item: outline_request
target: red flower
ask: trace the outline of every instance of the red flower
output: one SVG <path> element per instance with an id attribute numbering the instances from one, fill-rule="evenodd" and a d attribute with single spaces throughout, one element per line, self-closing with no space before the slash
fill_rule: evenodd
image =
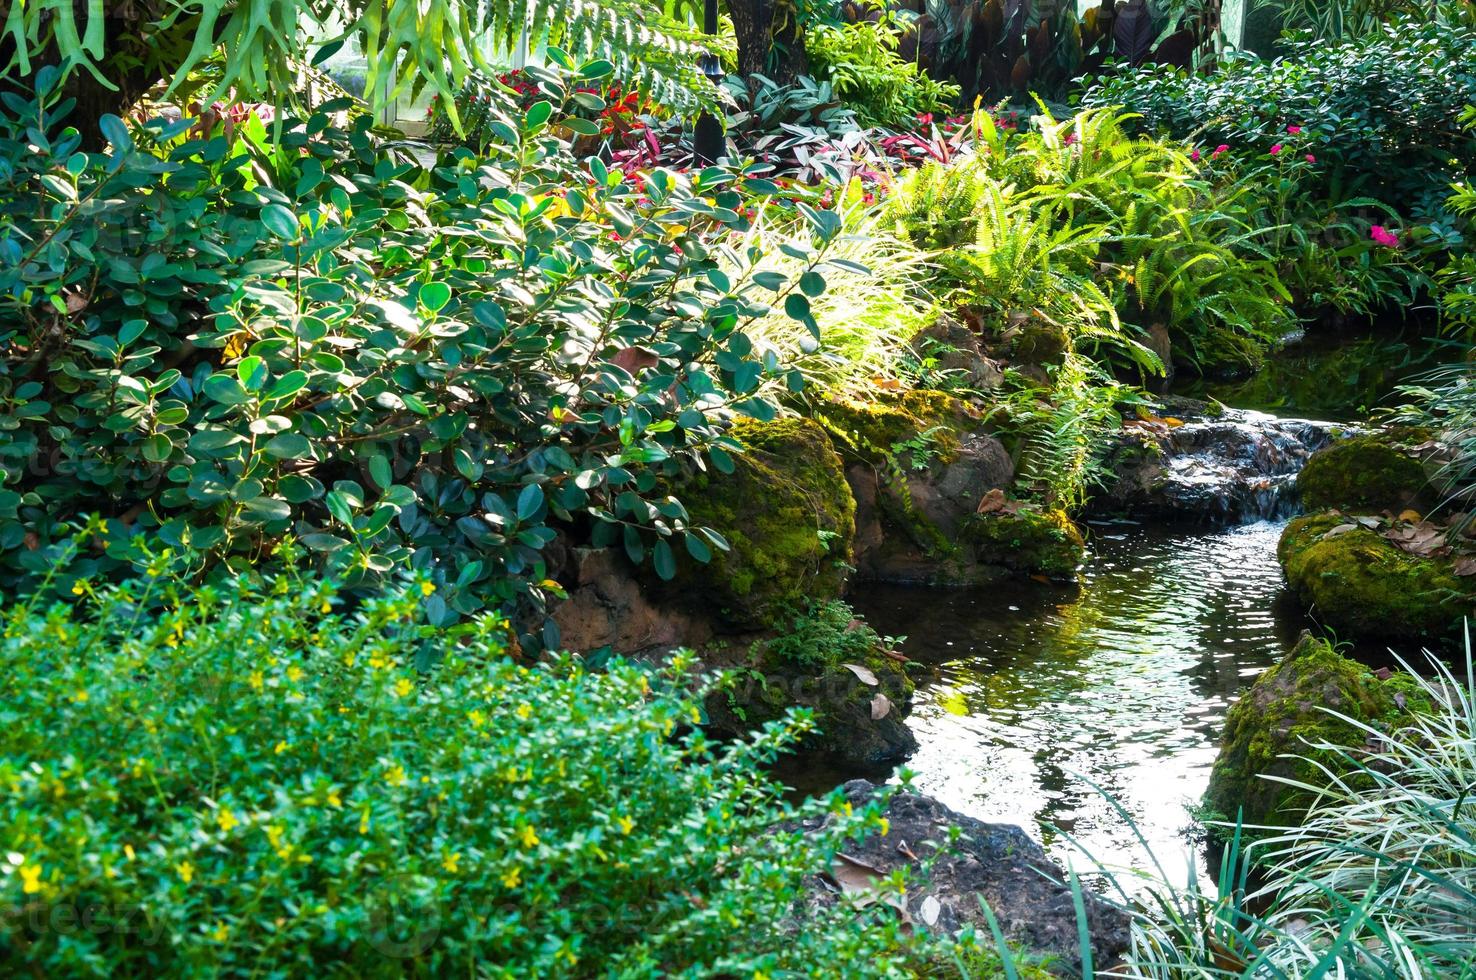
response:
<path id="1" fill-rule="evenodd" d="M 1278 155 L 1282 149 L 1282 145 L 1278 143 L 1272 146 L 1269 153 L 1273 156 Z"/>

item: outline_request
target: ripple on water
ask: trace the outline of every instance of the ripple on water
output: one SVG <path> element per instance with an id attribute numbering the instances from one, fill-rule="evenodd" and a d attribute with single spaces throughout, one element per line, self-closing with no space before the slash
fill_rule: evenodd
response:
<path id="1" fill-rule="evenodd" d="M 1108 525 L 1094 527 L 1093 550 L 1080 590 L 1028 585 L 953 592 L 864 585 L 851 600 L 880 633 L 905 636 L 904 653 L 939 666 L 937 679 L 919 689 L 912 723 L 922 748 L 910 764 L 921 790 L 972 816 L 1034 827 L 1057 858 L 1072 854 L 1064 830 L 1109 864 L 1142 863 L 1132 831 L 1091 782 L 1103 788 L 1131 815 L 1160 857 L 1182 868 L 1187 805 L 1198 799 L 1205 788 L 1226 711 L 1240 690 L 1287 651 L 1303 621 L 1284 604 L 1275 548 L 1282 524 L 1263 522 L 1215 531 Z"/>

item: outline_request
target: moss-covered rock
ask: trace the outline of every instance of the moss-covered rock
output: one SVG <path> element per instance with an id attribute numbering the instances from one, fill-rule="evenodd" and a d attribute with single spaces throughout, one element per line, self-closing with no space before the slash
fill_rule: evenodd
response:
<path id="1" fill-rule="evenodd" d="M 1029 574 L 1039 574 L 1062 579 L 1074 578 L 1084 558 L 1085 543 L 1080 531 L 1065 513 L 1059 510 L 1044 511 L 1022 508 L 1014 513 L 1002 512 L 972 516 L 961 528 L 961 540 L 972 549 L 976 561 L 981 564 L 994 565 Z"/>
<path id="2" fill-rule="evenodd" d="M 945 392 L 919 389 L 883 394 L 874 400 L 838 398 L 825 401 L 815 408 L 815 417 L 832 435 L 846 454 L 876 464 L 896 457 L 904 468 L 927 461 L 921 458 L 925 453 L 946 463 L 958 453 L 959 433 L 981 425 L 979 413 L 965 402 Z"/>
<path id="3" fill-rule="evenodd" d="M 782 717 L 792 707 L 807 707 L 815 712 L 817 729 L 807 740 L 806 747 L 855 765 L 874 768 L 899 762 L 915 752 L 917 743 L 904 721 L 910 710 L 914 685 L 906 670 L 906 661 L 888 651 L 885 641 L 842 601 L 813 602 L 788 612 L 779 623 L 777 636 L 754 642 L 742 664 L 707 699 L 709 726 L 720 732 L 745 732 Z"/>
<path id="4" fill-rule="evenodd" d="M 1062 364 L 1071 346 L 1070 334 L 1063 326 L 1043 320 L 1031 319 L 1018 327 L 1008 349 L 1013 364 L 1024 366 L 1043 367 Z"/>
<path id="5" fill-rule="evenodd" d="M 677 491 L 693 524 L 716 528 L 730 543 L 729 552 L 716 552 L 709 564 L 685 563 L 673 586 L 687 600 L 716 608 L 729 627 L 755 629 L 771 626 L 783 610 L 807 598 L 832 598 L 840 596 L 852 558 L 855 505 L 839 458 L 825 430 L 809 419 L 783 418 L 767 423 L 744 418 L 736 422 L 731 433 L 747 447 L 747 452 L 734 456 L 734 472 L 724 475 L 713 470 L 692 476 Z"/>
<path id="6" fill-rule="evenodd" d="M 1428 504 L 1428 478 L 1421 462 L 1407 447 L 1420 441 L 1420 430 L 1394 429 L 1354 436 L 1331 444 L 1313 455 L 1297 477 L 1297 489 L 1304 505 L 1309 511 L 1334 508 L 1357 513 L 1373 513 L 1388 509 L 1396 513 L 1410 507 L 1421 508 Z"/>
<path id="7" fill-rule="evenodd" d="M 1454 575 L 1449 559 L 1409 555 L 1372 530 L 1350 522 L 1340 515 L 1320 514 L 1293 519 L 1284 530 L 1278 546 L 1278 556 L 1291 589 L 1304 601 L 1313 604 L 1324 622 L 1344 636 L 1363 638 L 1398 638 L 1412 642 L 1433 641 L 1457 629 L 1463 616 L 1471 615 L 1475 582 Z"/>
<path id="8" fill-rule="evenodd" d="M 1327 779 L 1316 763 L 1321 762 L 1340 775 L 1354 768 L 1331 751 L 1314 749 L 1307 743 L 1321 743 L 1356 749 L 1365 743 L 1366 733 L 1350 722 L 1329 714 L 1328 710 L 1388 731 L 1406 723 L 1413 712 L 1430 710 L 1429 700 L 1419 686 L 1402 672 L 1382 681 L 1364 665 L 1338 654 L 1327 642 L 1305 633 L 1297 645 L 1281 662 L 1261 676 L 1230 709 L 1203 805 L 1205 819 L 1234 821 L 1238 814 L 1245 825 L 1296 826 L 1305 813 L 1313 794 L 1264 777 L 1296 780 L 1316 787 Z M 1265 833 L 1248 830 L 1252 839 Z"/>

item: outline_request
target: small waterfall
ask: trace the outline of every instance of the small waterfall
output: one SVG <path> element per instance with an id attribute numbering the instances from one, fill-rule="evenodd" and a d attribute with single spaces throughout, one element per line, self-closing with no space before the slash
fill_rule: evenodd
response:
<path id="1" fill-rule="evenodd" d="M 1225 409 L 1219 415 L 1190 418 L 1174 426 L 1173 421 L 1128 424 L 1116 458 L 1115 479 L 1099 509 L 1127 510 L 1222 523 L 1238 523 L 1289 516 L 1296 511 L 1295 477 L 1312 453 L 1351 430 L 1346 425 L 1277 417 L 1257 411 Z"/>

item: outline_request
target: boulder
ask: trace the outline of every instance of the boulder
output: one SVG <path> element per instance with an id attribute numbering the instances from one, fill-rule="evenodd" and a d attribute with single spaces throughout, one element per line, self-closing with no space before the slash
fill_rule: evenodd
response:
<path id="1" fill-rule="evenodd" d="M 1286 526 L 1278 545 L 1278 557 L 1291 590 L 1303 601 L 1314 605 L 1321 620 L 1345 637 L 1397 639 L 1407 643 L 1434 642 L 1457 632 L 1463 618 L 1472 615 L 1476 584 L 1470 577 L 1456 575 L 1452 558 L 1408 554 L 1373 529 L 1340 514 L 1330 513 L 1295 518 Z"/>
<path id="2" fill-rule="evenodd" d="M 1278 664 L 1260 676 L 1229 710 L 1219 752 L 1203 802 L 1206 819 L 1233 822 L 1239 814 L 1244 825 L 1296 826 L 1304 816 L 1313 794 L 1266 777 L 1295 780 L 1314 786 L 1327 783 L 1319 762 L 1341 775 L 1355 768 L 1332 751 L 1315 749 L 1309 743 L 1324 743 L 1356 749 L 1365 744 L 1366 732 L 1329 711 L 1387 730 L 1397 728 L 1416 711 L 1429 711 L 1430 703 L 1420 686 L 1401 672 L 1382 680 L 1366 666 L 1337 653 L 1329 643 L 1305 632 L 1293 650 Z M 1251 829 L 1244 835 L 1252 839 L 1268 833 Z"/>
<path id="3" fill-rule="evenodd" d="M 1071 349 L 1071 337 L 1065 326 L 1045 320 L 1031 318 L 1007 330 L 1008 348 L 1012 364 L 1018 367 L 1042 368 L 1059 365 L 1064 361 L 1066 353 Z"/>
<path id="4" fill-rule="evenodd" d="M 988 391 L 998 387 L 1004 376 L 998 362 L 984 355 L 978 336 L 971 328 L 952 316 L 943 314 L 916 335 L 909 346 L 919 363 L 928 365 L 935 371 L 954 374 L 978 391 Z"/>
<path id="5" fill-rule="evenodd" d="M 673 489 L 686 508 L 692 524 L 714 528 L 728 540 L 730 551 L 715 551 L 710 563 L 684 562 L 675 581 L 660 588 L 664 594 L 680 602 L 716 614 L 720 628 L 732 630 L 761 629 L 772 625 L 783 611 L 806 599 L 834 598 L 841 594 L 853 557 L 855 505 L 840 460 L 825 430 L 809 419 L 783 418 L 768 423 L 743 418 L 734 423 L 731 434 L 745 444 L 747 451 L 733 456 L 734 472 L 723 475 L 710 466 Z"/>
<path id="6" fill-rule="evenodd" d="M 606 647 L 624 654 L 667 651 L 679 647 L 701 648 L 714 639 L 712 619 L 696 612 L 657 603 L 643 586 L 642 578 L 623 554 L 612 549 L 573 548 L 560 576 L 568 597 L 552 606 L 549 614 L 559 631 L 561 648 L 584 653 Z"/>
<path id="7" fill-rule="evenodd" d="M 1003 568 L 1028 575 L 1040 575 L 1061 580 L 1074 580 L 1085 555 L 1085 543 L 1080 531 L 1064 511 L 1023 507 L 1012 510 L 1007 507 L 993 513 L 982 513 L 972 516 L 960 530 L 959 537 L 976 564 Z"/>
<path id="8" fill-rule="evenodd" d="M 1434 503 L 1429 488 L 1430 481 L 1423 464 L 1411 446 L 1428 441 L 1428 434 L 1421 430 L 1400 428 L 1363 434 L 1335 442 L 1317 452 L 1309 459 L 1297 478 L 1297 489 L 1304 506 L 1309 510 L 1338 509 L 1355 513 L 1375 513 L 1386 510 L 1397 514 L 1408 508 L 1422 509 Z"/>
<path id="9" fill-rule="evenodd" d="M 1054 970 L 1066 976 L 1081 977 L 1079 932 L 1072 891 L 1063 872 L 1025 831 L 1014 825 L 989 823 L 960 814 L 927 796 L 898 791 L 886 805 L 887 833 L 870 835 L 848 847 L 836 865 L 851 881 L 857 877 L 846 868 L 881 877 L 901 869 L 909 873 L 911 886 L 902 898 L 909 918 L 936 933 L 950 935 L 969 925 L 989 944 L 990 931 L 979 901 L 987 902 L 1007 939 L 1025 951 L 1043 956 Z M 1129 918 L 1087 890 L 1083 894 L 1088 932 L 1095 965 L 1109 968 L 1129 946 Z M 842 790 L 854 808 L 871 802 L 878 788 L 862 779 L 846 783 Z M 836 879 L 814 883 L 821 901 L 835 901 Z"/>
<path id="10" fill-rule="evenodd" d="M 706 707 L 710 728 L 720 733 L 740 733 L 778 719 L 793 706 L 813 709 L 817 728 L 802 747 L 831 758 L 854 771 L 880 771 L 910 757 L 917 749 L 916 738 L 904 722 L 912 706 L 914 685 L 907 672 L 908 661 L 893 650 L 842 601 L 817 602 L 795 611 L 780 624 L 777 634 L 754 641 L 729 677 L 708 696 Z"/>

